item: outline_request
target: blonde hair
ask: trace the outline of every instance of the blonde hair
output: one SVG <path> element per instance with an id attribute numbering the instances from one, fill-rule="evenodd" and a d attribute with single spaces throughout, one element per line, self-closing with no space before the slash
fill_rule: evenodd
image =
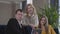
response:
<path id="1" fill-rule="evenodd" d="M 25 8 L 25 12 L 28 13 L 26 12 L 28 8 L 28 6 L 30 6 L 34 9 L 33 14 L 37 15 L 36 8 L 31 4 L 27 4 Z"/>

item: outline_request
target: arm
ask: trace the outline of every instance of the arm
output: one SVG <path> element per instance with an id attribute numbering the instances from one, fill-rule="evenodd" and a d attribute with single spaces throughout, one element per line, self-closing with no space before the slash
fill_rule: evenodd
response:
<path id="1" fill-rule="evenodd" d="M 35 17 L 35 26 L 38 26 L 39 22 L 37 14 Z"/>
<path id="2" fill-rule="evenodd" d="M 51 30 L 51 34 L 56 34 L 56 33 L 52 27 L 50 25 Z"/>

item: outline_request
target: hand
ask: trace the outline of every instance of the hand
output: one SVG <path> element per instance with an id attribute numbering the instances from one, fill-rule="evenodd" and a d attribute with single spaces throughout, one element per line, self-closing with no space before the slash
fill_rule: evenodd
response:
<path id="1" fill-rule="evenodd" d="M 41 29 L 45 31 L 45 27 L 43 22 L 41 20 Z"/>
<path id="2" fill-rule="evenodd" d="M 43 22 L 41 20 L 41 25 L 44 26 Z"/>
<path id="3" fill-rule="evenodd" d="M 38 32 L 35 32 L 35 34 L 38 34 Z"/>
<path id="4" fill-rule="evenodd" d="M 35 25 L 31 24 L 29 25 L 33 28 L 31 29 L 35 29 Z"/>

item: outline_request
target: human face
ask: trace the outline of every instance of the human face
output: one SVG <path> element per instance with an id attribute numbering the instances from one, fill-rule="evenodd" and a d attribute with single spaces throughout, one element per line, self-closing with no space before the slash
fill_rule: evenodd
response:
<path id="1" fill-rule="evenodd" d="M 28 14 L 32 14 L 33 12 L 33 7 L 32 6 L 28 6 L 27 9 Z"/>
<path id="2" fill-rule="evenodd" d="M 43 26 L 46 22 L 46 18 L 43 17 L 41 20 L 41 24 L 43 24 Z"/>
<path id="3" fill-rule="evenodd" d="M 23 16 L 23 13 L 21 12 L 19 10 L 15 16 L 17 20 L 21 20 Z"/>

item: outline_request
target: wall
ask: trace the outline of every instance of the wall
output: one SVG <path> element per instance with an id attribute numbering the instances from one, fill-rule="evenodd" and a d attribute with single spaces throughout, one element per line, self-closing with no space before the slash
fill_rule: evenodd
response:
<path id="1" fill-rule="evenodd" d="M 10 3 L 0 3 L 0 25 L 6 25 L 8 22 L 9 18 L 13 17 L 15 10 L 19 8 L 20 7 L 19 4 L 15 4 L 15 7 L 14 4 Z"/>

